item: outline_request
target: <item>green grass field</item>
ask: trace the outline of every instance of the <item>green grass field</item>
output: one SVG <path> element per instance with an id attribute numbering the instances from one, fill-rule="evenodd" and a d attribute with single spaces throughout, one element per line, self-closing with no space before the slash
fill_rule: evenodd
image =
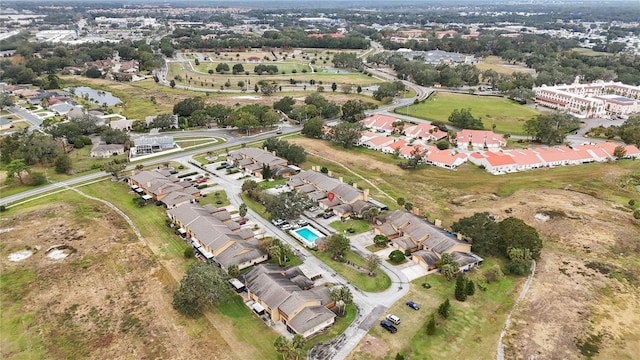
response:
<path id="1" fill-rule="evenodd" d="M 382 271 L 378 271 L 375 277 L 371 277 L 356 270 L 346 265 L 336 261 L 334 261 L 329 253 L 319 251 L 314 253 L 314 255 L 346 279 L 356 287 L 363 291 L 372 292 L 380 292 L 385 290 L 391 286 L 391 281 L 387 274 Z M 361 257 L 348 250 L 343 255 L 345 260 L 364 268 L 366 260 Z"/>
<path id="2" fill-rule="evenodd" d="M 340 220 L 332 222 L 333 223 L 328 224 L 333 228 L 339 232 L 345 233 L 346 235 L 350 235 L 359 234 L 365 232 L 369 230 L 371 226 L 368 222 L 358 219 L 351 219 L 344 222 Z M 349 232 L 350 228 L 353 231 Z"/>
<path id="3" fill-rule="evenodd" d="M 573 48 L 569 51 L 576 53 L 580 55 L 593 57 L 598 56 L 612 56 L 613 54 L 605 52 L 594 51 L 594 50 L 586 48 Z"/>
<path id="4" fill-rule="evenodd" d="M 535 117 L 540 113 L 538 111 L 521 105 L 514 101 L 508 99 L 495 97 L 484 97 L 462 94 L 438 92 L 433 95 L 425 102 L 417 105 L 410 105 L 408 111 L 409 115 L 428 120 L 433 120 L 442 121 L 448 124 L 448 117 L 454 109 L 470 108 L 473 116 L 482 119 L 485 129 L 490 130 L 493 124 L 495 124 L 495 132 L 500 133 L 519 135 L 525 135 L 524 131 L 522 127 L 525 121 Z M 406 114 L 408 109 L 402 108 L 395 111 L 400 114 Z"/>

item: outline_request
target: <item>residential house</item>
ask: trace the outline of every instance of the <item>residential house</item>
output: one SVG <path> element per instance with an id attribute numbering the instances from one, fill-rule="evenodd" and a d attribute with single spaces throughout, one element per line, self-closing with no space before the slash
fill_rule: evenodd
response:
<path id="1" fill-rule="evenodd" d="M 366 118 L 361 121 L 364 127 L 379 132 L 384 132 L 389 133 L 393 132 L 394 129 L 392 124 L 400 120 L 396 118 L 391 116 L 380 114 L 375 114 Z"/>
<path id="2" fill-rule="evenodd" d="M 126 152 L 124 144 L 108 144 L 101 142 L 99 143 L 93 144 L 90 154 L 91 157 L 108 158 L 112 156 L 120 155 Z"/>
<path id="3" fill-rule="evenodd" d="M 171 193 L 176 192 L 183 194 L 193 196 L 188 200 L 194 200 L 200 196 L 200 191 L 195 187 L 193 182 L 187 181 L 181 181 L 174 175 L 170 174 L 169 169 L 162 169 L 151 171 L 138 171 L 127 179 L 133 190 L 140 194 L 145 194 L 155 201 L 162 201 L 167 207 L 180 205 L 182 202 L 176 201 L 177 196 L 175 195 L 168 197 Z M 167 197 L 167 202 L 164 201 Z"/>
<path id="4" fill-rule="evenodd" d="M 363 143 L 362 146 L 367 147 L 367 148 L 379 151 L 383 148 L 393 143 L 393 142 L 397 139 L 393 137 L 381 136 L 377 136 L 375 137 L 370 139 Z"/>
<path id="5" fill-rule="evenodd" d="M 391 212 L 377 222 L 374 228 L 375 234 L 383 234 L 391 240 L 392 246 L 403 252 L 412 251 L 412 259 L 429 270 L 435 268 L 435 262 L 445 253 L 451 254 L 455 258 L 459 259 L 460 269 L 468 269 L 482 264 L 483 259 L 472 253 L 470 244 L 443 230 L 430 223 L 424 218 L 416 214 L 417 208 L 414 213 L 398 210 Z"/>
<path id="6" fill-rule="evenodd" d="M 134 145 L 130 150 L 130 156 L 133 157 L 172 149 L 176 146 L 172 135 L 164 135 L 162 136 L 140 136 L 132 138 L 132 141 Z"/>
<path id="7" fill-rule="evenodd" d="M 424 158 L 425 163 L 436 166 L 441 167 L 448 169 L 454 169 L 466 162 L 468 158 L 466 153 L 458 153 L 454 151 L 448 150 L 439 150 L 435 149 L 427 152 Z"/>
<path id="8" fill-rule="evenodd" d="M 407 137 L 418 139 L 423 139 L 427 141 L 436 141 L 443 138 L 447 137 L 447 132 L 442 131 L 437 127 L 433 125 L 425 123 L 422 123 L 417 125 L 411 126 L 405 128 L 404 132 Z"/>
<path id="9" fill-rule="evenodd" d="M 476 151 L 469 156 L 469 161 L 479 166 L 483 166 L 487 172 L 497 175 L 518 171 L 518 166 L 514 158 L 508 154 L 499 152 L 486 151 L 481 153 Z"/>
<path id="10" fill-rule="evenodd" d="M 273 153 L 256 148 L 243 148 L 230 153 L 227 159 L 228 162 L 234 164 L 245 173 L 261 179 L 263 178 L 262 169 L 267 165 L 270 169 L 270 173 L 275 177 L 288 177 L 298 171 L 288 165 L 288 161 L 275 155 L 275 152 Z"/>
<path id="11" fill-rule="evenodd" d="M 307 278 L 298 267 L 280 267 L 276 265 L 260 265 L 255 267 L 244 276 L 245 284 L 249 299 L 255 302 L 253 306 L 255 312 L 266 312 L 272 321 L 283 323 L 289 331 L 303 336 L 307 338 L 325 329 L 334 323 L 336 315 L 329 309 L 335 305 L 330 296 L 330 289 L 324 286 L 313 288 L 313 281 Z"/>
<path id="12" fill-rule="evenodd" d="M 201 206 L 195 203 L 187 203 L 167 210 L 167 215 L 179 228 L 186 238 L 190 238 L 194 247 L 208 259 L 216 263 L 226 270 L 233 264 L 237 265 L 240 270 L 267 260 L 269 255 L 259 249 L 258 242 L 251 230 L 243 228 L 237 223 L 231 220 L 230 216 L 225 209 L 219 209 L 211 205 Z"/>
<path id="13" fill-rule="evenodd" d="M 464 129 L 456 133 L 456 143 L 458 148 L 463 149 L 467 149 L 470 147 L 474 150 L 481 150 L 485 149 L 492 150 L 498 150 L 503 147 L 506 147 L 507 143 L 506 139 L 502 135 L 494 133 L 493 131 Z"/>
<path id="14" fill-rule="evenodd" d="M 394 139 L 396 140 L 392 143 L 388 145 L 382 147 L 381 150 L 384 153 L 390 154 L 394 154 L 397 152 L 399 153 L 400 149 L 405 146 L 407 145 L 407 141 L 406 141 L 402 139 Z"/>
<path id="15" fill-rule="evenodd" d="M 365 211 L 376 206 L 369 201 L 369 189 L 359 190 L 357 184 L 349 185 L 342 182 L 342 179 L 336 179 L 317 171 L 312 170 L 310 171 L 303 171 L 290 177 L 287 186 L 291 189 L 307 195 L 313 201 L 318 202 L 319 206 L 326 210 L 333 209 L 336 214 L 342 217 L 346 217 L 352 214 L 359 216 Z M 329 194 L 331 194 L 332 200 L 329 199 Z"/>

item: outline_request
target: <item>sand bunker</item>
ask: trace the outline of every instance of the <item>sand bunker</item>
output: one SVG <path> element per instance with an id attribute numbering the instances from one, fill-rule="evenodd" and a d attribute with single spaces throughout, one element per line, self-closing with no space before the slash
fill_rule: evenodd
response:
<path id="1" fill-rule="evenodd" d="M 54 260 L 60 260 L 65 258 L 70 254 L 61 249 L 55 249 L 48 253 L 47 256 L 48 257 Z"/>
<path id="2" fill-rule="evenodd" d="M 16 262 L 18 262 L 26 259 L 32 256 L 33 252 L 29 250 L 23 250 L 21 251 L 15 252 L 9 255 L 8 256 L 9 261 Z"/>

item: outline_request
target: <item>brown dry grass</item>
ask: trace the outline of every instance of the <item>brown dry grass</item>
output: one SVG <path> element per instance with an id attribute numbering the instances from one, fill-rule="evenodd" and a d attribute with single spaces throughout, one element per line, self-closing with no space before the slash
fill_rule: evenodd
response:
<path id="1" fill-rule="evenodd" d="M 22 211 L 15 211 L 3 218 L 3 226 L 13 228 L 3 235 L 2 260 L 3 275 L 26 269 L 35 273 L 35 279 L 26 285 L 24 296 L 17 304 L 11 301 L 3 301 L 4 317 L 11 317 L 16 309 L 21 314 L 33 313 L 35 321 L 22 330 L 31 337 L 28 341 L 43 344 L 43 358 L 69 358 L 86 357 L 96 359 L 155 359 L 228 358 L 229 348 L 216 330 L 204 322 L 182 318 L 171 308 L 172 292 L 176 285 L 171 275 L 152 256 L 148 248 L 138 242 L 124 221 L 103 205 L 92 205 L 91 214 L 78 214 L 79 208 L 67 203 L 53 203 Z M 62 260 L 52 260 L 45 255 L 45 249 L 57 243 L 71 246 L 77 251 Z M 40 247 L 32 257 L 17 263 L 7 261 L 7 255 L 17 250 Z M 13 343 L 3 342 L 2 357 L 29 354 L 29 349 L 18 350 Z M 194 334 L 193 328 L 202 329 Z"/>

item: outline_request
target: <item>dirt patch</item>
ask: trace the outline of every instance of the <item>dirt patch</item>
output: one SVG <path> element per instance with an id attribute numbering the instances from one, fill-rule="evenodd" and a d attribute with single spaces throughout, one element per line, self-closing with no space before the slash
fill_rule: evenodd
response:
<path id="1" fill-rule="evenodd" d="M 356 351 L 361 352 L 373 358 L 383 358 L 388 350 L 388 346 L 385 342 L 378 338 L 370 335 L 366 335 L 361 341 L 359 346 Z"/>
<path id="2" fill-rule="evenodd" d="M 23 213 L 13 212 L 2 220 L 12 226 L 11 237 L 3 237 L 2 257 L 3 285 L 10 285 L 2 298 L 3 316 L 9 320 L 20 319 L 21 314 L 33 314 L 28 319 L 22 318 L 21 330 L 32 344 L 40 343 L 44 358 L 143 359 L 182 359 L 203 358 L 224 359 L 229 358 L 225 353 L 228 349 L 225 342 L 216 337 L 217 333 L 204 322 L 199 333 L 190 335 L 185 325 L 193 321 L 179 316 L 171 307 L 172 292 L 176 285 L 170 276 L 158 276 L 166 271 L 115 214 L 102 205 L 93 205 L 88 209 L 79 205 L 61 204 L 49 204 Z M 20 262 L 7 262 L 7 255 L 21 249 L 52 248 L 49 255 L 57 251 L 66 254 L 65 259 L 52 259 L 43 250 Z M 21 354 L 30 358 L 30 350 L 19 345 L 25 338 L 13 340 L 3 338 L 2 358 Z M 33 278 L 20 284 L 18 274 L 33 273 Z"/>

